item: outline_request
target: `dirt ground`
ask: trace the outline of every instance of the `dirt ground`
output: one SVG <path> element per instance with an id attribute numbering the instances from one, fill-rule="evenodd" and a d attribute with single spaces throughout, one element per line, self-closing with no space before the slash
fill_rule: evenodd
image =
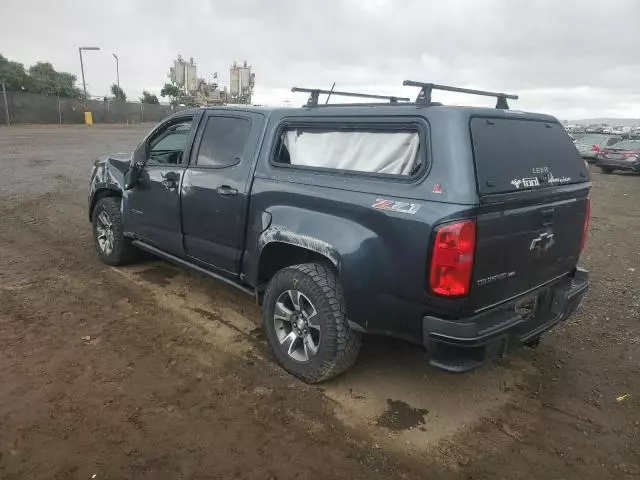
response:
<path id="1" fill-rule="evenodd" d="M 629 479 L 640 477 L 640 176 L 593 173 L 592 226 L 582 262 L 591 272 L 592 288 L 581 312 L 548 334 L 537 350 L 524 349 L 470 374 L 452 375 L 428 367 L 423 350 L 392 339 L 367 338 L 359 363 L 345 375 L 320 386 L 306 386 L 286 374 L 271 361 L 258 323 L 258 310 L 251 299 L 207 278 L 152 259 L 131 267 L 114 269 L 99 263 L 93 249 L 86 207 L 86 188 L 92 160 L 101 153 L 131 150 L 150 126 L 122 127 L 0 127 L 0 448 L 0 479 L 225 479 L 356 478 L 377 479 Z"/>

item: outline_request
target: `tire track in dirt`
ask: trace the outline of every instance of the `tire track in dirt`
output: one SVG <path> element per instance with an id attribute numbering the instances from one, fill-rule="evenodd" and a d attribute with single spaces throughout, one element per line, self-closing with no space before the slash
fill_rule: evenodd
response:
<path id="1" fill-rule="evenodd" d="M 456 376 L 428 367 L 423 350 L 402 342 L 371 338 L 367 339 L 363 356 L 353 369 L 340 377 L 318 386 L 325 396 L 332 401 L 336 415 L 346 425 L 366 433 L 372 443 L 391 448 L 401 453 L 412 452 L 419 456 L 436 446 L 440 440 L 470 428 L 485 416 L 510 401 L 516 385 L 525 386 L 527 375 L 533 371 L 527 362 L 519 356 L 465 376 Z M 149 290 L 160 304 L 177 312 L 190 312 L 188 317 L 196 323 L 202 323 L 203 316 L 223 322 L 215 327 L 216 332 L 229 329 L 217 338 L 213 336 L 208 338 L 215 347 L 230 351 L 227 342 L 231 339 L 241 351 L 258 350 L 261 361 L 273 362 L 267 350 L 266 342 L 256 340 L 255 332 L 259 325 L 259 309 L 253 305 L 245 306 L 250 300 L 234 292 L 223 295 L 219 293 L 230 289 L 213 280 L 192 274 L 160 261 L 154 261 L 143 265 L 114 269 L 131 282 Z"/>

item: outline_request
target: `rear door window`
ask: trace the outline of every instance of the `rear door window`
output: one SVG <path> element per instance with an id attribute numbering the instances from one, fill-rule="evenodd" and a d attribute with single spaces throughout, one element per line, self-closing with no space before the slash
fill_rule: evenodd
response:
<path id="1" fill-rule="evenodd" d="M 489 194 L 531 189 L 537 189 L 586 181 L 588 177 L 585 164 L 570 138 L 559 123 L 519 119 L 476 118 L 471 119 L 470 125 L 480 194 Z"/>
<path id="2" fill-rule="evenodd" d="M 241 161 L 243 152 L 250 132 L 251 124 L 249 119 L 244 118 L 221 116 L 212 116 L 208 118 L 197 156 L 196 163 L 199 166 L 222 168 L 237 164 Z"/>

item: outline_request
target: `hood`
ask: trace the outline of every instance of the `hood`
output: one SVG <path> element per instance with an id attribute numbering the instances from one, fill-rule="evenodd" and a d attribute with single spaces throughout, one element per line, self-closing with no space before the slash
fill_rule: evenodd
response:
<path id="1" fill-rule="evenodd" d="M 114 153 L 109 155 L 108 157 L 113 160 L 130 162 L 132 156 L 132 152 L 122 152 L 118 153 Z"/>
<path id="2" fill-rule="evenodd" d="M 112 154 L 99 156 L 94 163 L 94 167 L 103 166 L 107 166 L 112 167 L 118 170 L 123 173 L 127 171 L 129 168 L 132 156 L 132 152 L 121 152 Z"/>
<path id="3" fill-rule="evenodd" d="M 130 163 L 132 156 L 132 152 L 120 152 L 118 153 L 114 153 L 100 156 L 95 160 L 94 164 L 102 164 L 106 163 L 110 161 Z"/>

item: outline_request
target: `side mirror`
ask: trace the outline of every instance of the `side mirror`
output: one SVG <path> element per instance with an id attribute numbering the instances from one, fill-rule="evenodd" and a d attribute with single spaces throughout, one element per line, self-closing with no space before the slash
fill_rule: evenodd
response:
<path id="1" fill-rule="evenodd" d="M 129 169 L 124 176 L 124 186 L 125 190 L 131 190 L 136 186 L 138 182 L 139 174 L 140 170 L 135 167 L 133 164 Z"/>
<path id="2" fill-rule="evenodd" d="M 139 172 L 143 169 L 145 165 L 145 161 L 142 159 L 137 159 L 133 164 L 131 168 Z"/>
<path id="3" fill-rule="evenodd" d="M 125 189 L 128 190 L 133 189 L 138 183 L 139 176 L 144 167 L 145 163 L 144 159 L 138 159 L 133 161 L 124 176 Z"/>
<path id="4" fill-rule="evenodd" d="M 129 190 L 134 188 L 137 185 L 140 173 L 143 169 L 146 163 L 148 157 L 149 149 L 148 144 L 139 147 L 134 154 L 132 161 L 128 170 L 125 174 L 124 181 L 125 179 L 125 189 Z"/>

